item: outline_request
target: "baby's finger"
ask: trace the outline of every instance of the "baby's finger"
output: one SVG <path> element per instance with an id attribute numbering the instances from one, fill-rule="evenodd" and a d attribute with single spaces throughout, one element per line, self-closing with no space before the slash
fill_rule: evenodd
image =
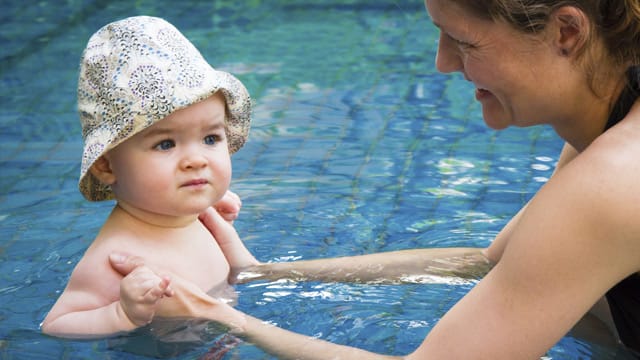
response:
<path id="1" fill-rule="evenodd" d="M 238 203 L 237 204 L 241 206 L 242 203 L 241 200 L 240 196 L 238 195 L 234 192 L 230 190 L 228 190 L 226 194 L 228 196 L 234 201 Z"/>
<path id="2" fill-rule="evenodd" d="M 170 297 L 174 295 L 174 292 L 170 285 L 171 281 L 170 277 L 166 276 L 163 276 L 161 281 L 159 285 L 160 287 L 163 291 L 163 295 L 166 296 Z"/>
<path id="3" fill-rule="evenodd" d="M 163 276 L 159 282 L 153 285 L 147 293 L 149 301 L 154 302 L 161 298 L 165 296 L 169 297 L 173 296 L 174 292 L 170 287 L 171 279 L 167 276 Z"/>
<path id="4" fill-rule="evenodd" d="M 163 288 L 158 284 L 157 285 L 150 288 L 148 290 L 143 296 L 143 302 L 149 304 L 151 304 L 157 302 L 157 301 L 165 296 L 165 289 Z"/>

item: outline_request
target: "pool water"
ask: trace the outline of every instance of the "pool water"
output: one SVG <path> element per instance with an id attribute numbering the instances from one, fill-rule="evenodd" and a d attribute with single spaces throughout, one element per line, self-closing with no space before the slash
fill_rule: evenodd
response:
<path id="1" fill-rule="evenodd" d="M 0 8 L 0 78 L 0 359 L 149 359 L 112 347 L 108 341 L 70 341 L 42 336 L 38 326 L 66 284 L 69 275 L 111 209 L 112 203 L 87 203 L 76 188 L 82 144 L 75 100 L 78 60 L 89 36 L 104 24 L 128 16 L 141 14 L 165 17 L 191 39 L 213 66 L 233 73 L 247 85 L 256 103 L 249 143 L 233 157 L 234 175 L 232 189 L 243 198 L 243 210 L 235 226 L 248 247 L 260 261 L 287 261 L 421 247 L 487 246 L 504 224 L 550 176 L 562 144 L 550 128 L 510 129 L 496 133 L 485 127 L 471 87 L 461 77 L 438 74 L 433 66 L 437 34 L 420 1 L 310 0 L 192 1 L 33 1 L 4 0 Z M 458 280 L 433 284 L 383 285 L 297 283 L 282 281 L 249 283 L 239 286 L 239 309 L 290 330 L 387 354 L 404 354 L 414 350 L 441 316 L 475 284 Z M 620 347 L 594 344 L 568 335 L 548 352 L 546 359 L 631 359 Z M 224 359 L 270 359 L 269 355 L 244 342 L 226 354 Z M 207 355 L 211 343 L 186 349 L 174 358 L 191 359 Z"/>

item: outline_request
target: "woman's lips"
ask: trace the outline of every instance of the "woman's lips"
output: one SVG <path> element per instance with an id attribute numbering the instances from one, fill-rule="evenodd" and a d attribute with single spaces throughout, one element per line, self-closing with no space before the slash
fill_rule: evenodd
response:
<path id="1" fill-rule="evenodd" d="M 479 101 L 481 101 L 486 98 L 492 96 L 492 93 L 489 91 L 484 89 L 478 88 L 477 87 L 475 94 L 476 99 Z"/>

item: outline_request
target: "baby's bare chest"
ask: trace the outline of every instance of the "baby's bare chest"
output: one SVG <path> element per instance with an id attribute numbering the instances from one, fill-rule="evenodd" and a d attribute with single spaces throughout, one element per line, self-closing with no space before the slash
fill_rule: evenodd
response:
<path id="1" fill-rule="evenodd" d="M 143 262 L 160 276 L 169 275 L 176 275 L 197 285 L 204 291 L 226 284 L 230 269 L 227 260 L 212 235 L 202 225 L 181 231 L 168 229 L 163 231 L 140 233 L 124 231 L 115 236 L 103 238 L 88 251 L 93 259 L 102 258 L 107 259 L 110 253 L 119 252 L 140 257 L 145 261 Z"/>
<path id="2" fill-rule="evenodd" d="M 160 273 L 175 274 L 200 286 L 202 290 L 207 291 L 212 288 L 227 282 L 230 269 L 227 261 L 214 239 L 208 236 L 203 238 L 193 238 L 181 245 L 149 251 L 148 260 L 150 265 Z"/>

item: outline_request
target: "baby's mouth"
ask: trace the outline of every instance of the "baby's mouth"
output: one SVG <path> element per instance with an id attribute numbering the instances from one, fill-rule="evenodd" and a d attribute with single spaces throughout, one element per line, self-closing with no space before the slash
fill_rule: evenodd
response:
<path id="1" fill-rule="evenodd" d="M 208 184 L 208 181 L 205 179 L 193 179 L 195 180 L 191 180 L 184 183 L 183 186 L 187 187 L 192 186 L 199 186 L 203 185 Z"/>

